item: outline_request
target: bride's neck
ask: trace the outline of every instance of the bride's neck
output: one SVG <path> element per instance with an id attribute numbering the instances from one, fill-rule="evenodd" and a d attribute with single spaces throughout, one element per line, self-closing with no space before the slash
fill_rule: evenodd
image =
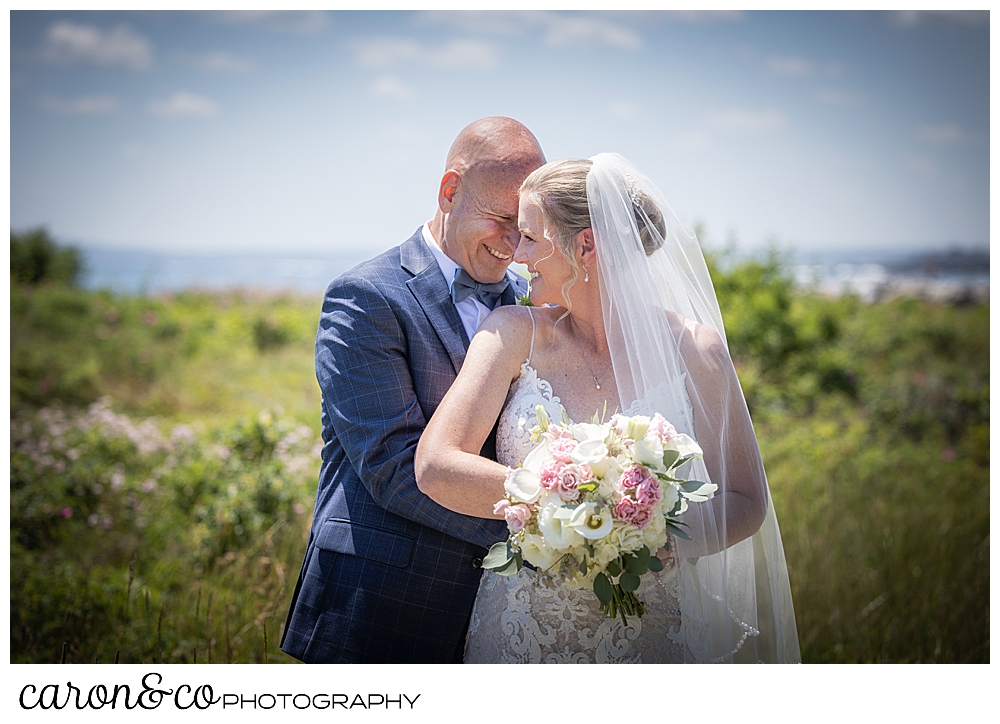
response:
<path id="1" fill-rule="evenodd" d="M 570 324 L 570 330 L 580 344 L 602 356 L 609 353 L 609 347 L 604 324 L 603 312 L 599 292 L 595 283 L 592 289 L 578 295 L 571 299 L 572 307 L 567 319 Z M 590 283 L 597 281 L 592 279 Z"/>

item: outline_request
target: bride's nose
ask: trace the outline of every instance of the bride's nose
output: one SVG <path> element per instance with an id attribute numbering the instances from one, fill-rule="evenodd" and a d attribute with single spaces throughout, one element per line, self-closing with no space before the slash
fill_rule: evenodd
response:
<path id="1" fill-rule="evenodd" d="M 519 236 L 516 248 L 513 256 L 513 260 L 518 263 L 527 265 L 528 256 L 524 249 L 523 239 Z"/>

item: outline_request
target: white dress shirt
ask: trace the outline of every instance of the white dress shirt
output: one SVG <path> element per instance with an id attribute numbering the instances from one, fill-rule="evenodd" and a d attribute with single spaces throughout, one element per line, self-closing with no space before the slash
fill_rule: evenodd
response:
<path id="1" fill-rule="evenodd" d="M 474 335 L 479 326 L 491 310 L 483 304 L 475 297 L 471 295 L 455 306 L 470 341 Z M 429 224 L 425 224 L 422 228 L 423 239 L 433 254 L 448 284 L 450 290 L 456 273 L 460 266 L 443 252 L 429 230 Z"/>

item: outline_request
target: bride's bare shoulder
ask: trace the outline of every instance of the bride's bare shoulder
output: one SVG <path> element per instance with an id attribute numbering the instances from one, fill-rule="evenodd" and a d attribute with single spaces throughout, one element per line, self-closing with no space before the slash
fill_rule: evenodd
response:
<path id="1" fill-rule="evenodd" d="M 675 338 L 680 340 L 680 353 L 691 371 L 714 372 L 720 370 L 720 365 L 731 366 L 732 364 L 728 349 L 720 334 L 713 328 L 699 323 L 673 311 L 667 310 L 668 321 Z"/>

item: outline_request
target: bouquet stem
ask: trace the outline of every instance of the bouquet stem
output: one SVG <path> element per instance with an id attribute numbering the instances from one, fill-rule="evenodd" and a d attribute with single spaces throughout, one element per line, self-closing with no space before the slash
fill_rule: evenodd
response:
<path id="1" fill-rule="evenodd" d="M 624 626 L 628 625 L 627 616 L 637 616 L 641 618 L 645 612 L 644 604 L 639 600 L 634 591 L 625 591 L 619 583 L 612 583 L 612 599 L 606 604 L 601 604 L 600 611 L 612 618 L 621 617 Z"/>

